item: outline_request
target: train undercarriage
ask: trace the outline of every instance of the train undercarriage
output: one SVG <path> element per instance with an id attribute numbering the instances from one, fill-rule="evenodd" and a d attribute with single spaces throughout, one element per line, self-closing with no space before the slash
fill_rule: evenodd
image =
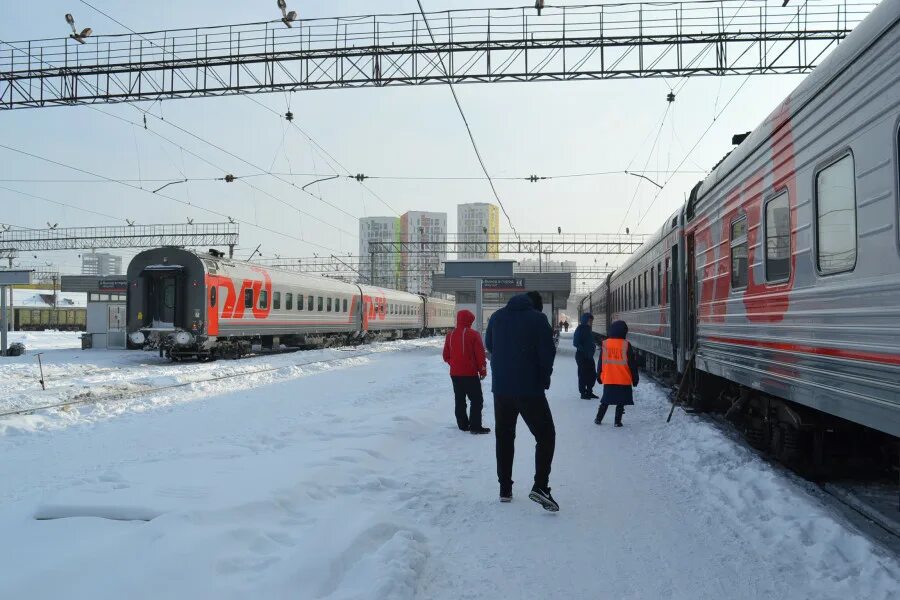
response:
<path id="1" fill-rule="evenodd" d="M 260 351 L 276 351 L 280 349 L 305 350 L 358 345 L 375 342 L 428 337 L 444 332 L 432 329 L 416 330 L 386 330 L 363 332 L 267 336 L 215 337 L 198 335 L 182 330 L 158 330 L 148 329 L 129 335 L 129 348 L 158 352 L 160 357 L 170 358 L 174 362 L 194 360 L 205 361 L 224 359 L 238 359 Z"/>
<path id="2" fill-rule="evenodd" d="M 689 371 L 686 391 L 681 402 L 689 412 L 720 414 L 739 431 L 750 445 L 807 478 L 815 480 L 844 477 L 864 478 L 885 477 L 896 479 L 900 461 L 900 439 L 869 428 L 790 401 L 774 397 L 756 390 L 701 371 Z M 645 371 L 664 384 L 674 386 L 680 379 L 673 363 L 662 358 L 638 351 Z"/>

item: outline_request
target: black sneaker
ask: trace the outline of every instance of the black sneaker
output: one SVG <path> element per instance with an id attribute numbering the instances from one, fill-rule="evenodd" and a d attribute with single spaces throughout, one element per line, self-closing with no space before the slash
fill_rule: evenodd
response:
<path id="1" fill-rule="evenodd" d="M 594 422 L 596 425 L 600 425 L 602 424 L 602 420 L 598 417 L 595 417 Z"/>
<path id="2" fill-rule="evenodd" d="M 623 423 L 619 422 L 618 422 L 614 424 L 616 428 L 617 427 L 623 427 Z"/>
<path id="3" fill-rule="evenodd" d="M 559 512 L 559 506 L 550 493 L 550 488 L 541 488 L 535 485 L 529 495 L 530 499 L 540 504 L 546 510 L 552 512 Z"/>
<path id="4" fill-rule="evenodd" d="M 588 400 L 592 398 L 590 396 L 585 394 L 581 394 L 580 398 L 584 400 Z"/>
<path id="5" fill-rule="evenodd" d="M 512 501 L 512 485 L 511 483 L 507 485 L 501 485 L 500 494 L 500 503 L 508 503 Z"/>
<path id="6" fill-rule="evenodd" d="M 463 426 L 459 426 L 459 430 L 464 432 L 468 432 L 470 428 L 468 427 L 470 426 L 467 425 Z"/>
<path id="7" fill-rule="evenodd" d="M 471 428 L 470 427 L 469 432 L 474 435 L 483 434 L 487 434 L 491 432 L 490 428 L 479 427 L 481 428 Z"/>
<path id="8" fill-rule="evenodd" d="M 589 394 L 589 398 L 592 399 L 599 399 L 599 396 L 598 396 L 592 392 Z"/>

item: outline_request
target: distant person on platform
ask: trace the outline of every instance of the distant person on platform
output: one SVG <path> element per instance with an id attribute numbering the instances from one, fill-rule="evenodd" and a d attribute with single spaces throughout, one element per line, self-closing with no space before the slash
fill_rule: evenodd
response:
<path id="1" fill-rule="evenodd" d="M 565 320 L 563 324 L 563 325 L 565 332 L 568 332 L 570 325 L 568 321 L 569 320 Z"/>
<path id="2" fill-rule="evenodd" d="M 577 368 L 579 390 L 581 399 L 595 399 L 599 398 L 593 391 L 597 376 L 594 359 L 596 352 L 596 344 L 592 330 L 594 318 L 591 313 L 583 313 L 580 318 L 580 324 L 575 330 L 573 336 L 573 344 L 576 349 L 575 357 Z"/>
<path id="3" fill-rule="evenodd" d="M 457 327 L 446 335 L 442 358 L 450 365 L 450 372 L 455 398 L 455 415 L 459 429 L 474 434 L 488 434 L 491 430 L 482 426 L 483 395 L 480 382 L 487 376 L 485 349 L 480 334 L 471 328 L 476 316 L 468 310 L 460 310 L 457 315 Z M 467 416 L 466 405 L 467 396 L 470 403 L 469 413 Z"/>
<path id="4" fill-rule="evenodd" d="M 552 328 L 547 317 L 542 313 L 543 303 L 538 292 L 513 297 L 505 307 L 495 312 L 490 319 L 485 338 L 493 375 L 492 384 L 494 399 L 497 470 L 501 502 L 510 502 L 512 498 L 514 445 L 518 415 L 522 417 L 536 441 L 534 484 L 528 497 L 553 513 L 560 509 L 550 493 L 549 478 L 555 447 L 555 427 L 545 392 L 550 387 L 555 351 Z"/>
<path id="5" fill-rule="evenodd" d="M 603 392 L 598 412 L 594 422 L 600 426 L 610 404 L 615 406 L 615 427 L 622 427 L 622 420 L 625 406 L 634 404 L 633 399 L 633 387 L 638 385 L 639 379 L 638 363 L 633 349 L 626 339 L 628 331 L 627 324 L 623 321 L 617 321 L 612 323 L 609 329 L 609 336 L 602 344 L 599 366 L 600 375 L 598 379 L 603 385 Z"/>

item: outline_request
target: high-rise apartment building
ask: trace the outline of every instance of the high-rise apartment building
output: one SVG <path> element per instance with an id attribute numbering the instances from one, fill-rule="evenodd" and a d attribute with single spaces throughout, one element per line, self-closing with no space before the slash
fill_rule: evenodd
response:
<path id="1" fill-rule="evenodd" d="M 122 257 L 106 253 L 93 253 L 87 253 L 82 255 L 82 275 L 87 275 L 103 277 L 119 275 L 123 274 L 122 271 Z"/>
<path id="2" fill-rule="evenodd" d="M 463 250 L 457 254 L 459 259 L 499 259 L 499 230 L 500 212 L 498 206 L 487 203 L 469 203 L 458 205 L 457 214 L 457 228 L 460 242 L 464 242 Z"/>
<path id="3" fill-rule="evenodd" d="M 401 230 L 399 217 L 365 217 L 359 219 L 359 230 L 360 280 L 374 285 L 399 289 L 402 283 L 400 275 L 400 268 L 401 258 L 399 252 L 384 252 L 387 248 L 377 246 L 369 242 L 399 243 Z"/>
<path id="4" fill-rule="evenodd" d="M 447 213 L 409 211 L 400 218 L 400 236 L 404 244 L 404 250 L 400 257 L 400 270 L 404 280 L 402 288 L 411 293 L 429 295 L 432 290 L 432 273 L 441 269 L 447 257 L 446 249 L 447 235 Z"/>

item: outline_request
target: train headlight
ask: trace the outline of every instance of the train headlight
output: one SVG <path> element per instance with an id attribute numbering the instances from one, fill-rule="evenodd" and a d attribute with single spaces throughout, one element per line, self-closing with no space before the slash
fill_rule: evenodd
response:
<path id="1" fill-rule="evenodd" d="M 139 346 L 143 345 L 146 339 L 144 333 L 138 331 L 130 334 L 129 338 L 134 345 Z"/>
<path id="2" fill-rule="evenodd" d="M 188 346 L 192 344 L 194 340 L 194 336 L 190 333 L 185 331 L 181 331 L 175 334 L 175 344 L 182 346 Z"/>

